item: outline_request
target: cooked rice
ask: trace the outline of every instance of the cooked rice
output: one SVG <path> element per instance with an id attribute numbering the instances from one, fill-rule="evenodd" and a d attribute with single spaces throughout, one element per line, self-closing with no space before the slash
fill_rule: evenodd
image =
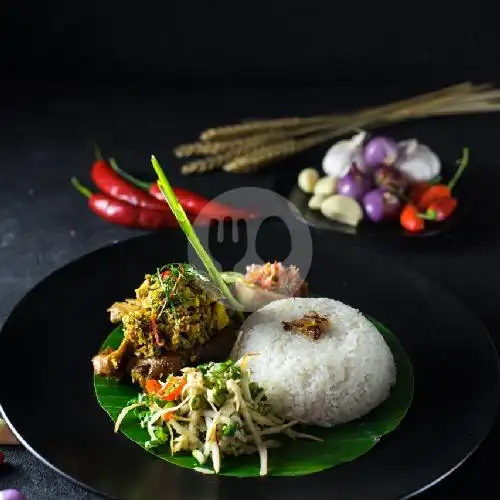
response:
<path id="1" fill-rule="evenodd" d="M 379 405 L 388 397 L 390 390 L 396 379 L 396 367 L 392 353 L 378 330 L 359 311 L 338 301 L 325 298 L 290 298 L 273 302 L 254 313 L 243 323 L 241 335 L 232 352 L 233 359 L 237 359 L 246 353 L 260 353 L 248 360 L 253 380 L 263 387 L 270 403 L 287 418 L 309 424 L 329 426 L 356 419 L 366 414 Z M 285 331 L 281 322 L 296 320 L 312 310 L 329 318 L 330 326 L 319 340 L 312 340 L 296 333 Z"/>

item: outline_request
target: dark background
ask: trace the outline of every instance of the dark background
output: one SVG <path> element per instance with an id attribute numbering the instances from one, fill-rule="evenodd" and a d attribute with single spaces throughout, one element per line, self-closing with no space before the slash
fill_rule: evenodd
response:
<path id="1" fill-rule="evenodd" d="M 2 73 L 6 76 L 23 75 L 31 80 L 49 77 L 121 82 L 161 81 L 168 84 L 203 84 L 208 81 L 248 83 L 277 81 L 315 83 L 353 82 L 362 80 L 365 84 L 421 81 L 456 81 L 473 77 L 479 79 L 500 77 L 498 46 L 500 39 L 493 2 L 479 1 L 465 3 L 445 2 L 347 2 L 316 0 L 285 0 L 241 2 L 185 0 L 176 2 L 156 0 L 131 1 L 55 0 L 44 2 L 10 0 L 2 2 L 0 25 L 0 53 L 2 60 Z"/>
<path id="2" fill-rule="evenodd" d="M 120 1 L 39 1 L 3 1 L 0 9 L 0 324 L 23 294 L 52 271 L 87 252 L 138 234 L 102 221 L 87 211 L 84 200 L 69 187 L 69 176 L 76 174 L 87 184 L 92 153 L 88 140 L 96 138 L 107 155 L 115 155 L 124 167 L 146 177 L 150 172 L 148 157 L 153 152 L 167 165 L 171 181 L 212 197 L 232 186 L 257 185 L 271 188 L 285 168 L 319 164 L 324 147 L 298 157 L 287 167 L 277 166 L 249 177 L 224 174 L 184 178 L 171 154 L 172 146 L 195 139 L 201 129 L 246 118 L 318 113 L 390 101 L 465 80 L 500 82 L 500 32 L 493 2 L 441 3 L 290 1 L 216 2 Z M 464 145 L 471 147 L 475 168 L 465 176 L 479 188 L 474 215 L 457 234 L 420 245 L 373 246 L 375 251 L 390 252 L 446 286 L 463 299 L 485 323 L 499 345 L 498 303 L 500 232 L 496 214 L 500 213 L 498 155 L 500 116 L 473 117 L 413 122 L 389 129 L 396 138 L 417 137 L 435 148 L 446 163 L 454 160 Z M 95 498 L 48 470 L 23 449 L 5 450 L 9 465 L 0 469 L 0 487 L 18 487 L 34 500 Z M 460 470 L 428 494 L 433 500 L 477 497 L 490 500 L 500 497 L 497 475 L 497 454 L 500 431 L 498 427 L 480 451 Z"/>

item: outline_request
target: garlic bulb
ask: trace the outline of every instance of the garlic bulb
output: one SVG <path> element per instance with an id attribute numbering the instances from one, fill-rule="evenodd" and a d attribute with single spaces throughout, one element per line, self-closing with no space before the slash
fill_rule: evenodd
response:
<path id="1" fill-rule="evenodd" d="M 427 145 L 419 144 L 417 140 L 413 139 L 399 142 L 398 146 L 401 152 L 401 157 L 396 164 L 396 167 L 408 177 L 411 181 L 428 181 L 438 176 L 441 172 L 441 162 L 439 158 Z"/>
<path id="2" fill-rule="evenodd" d="M 353 163 L 356 163 L 361 170 L 363 169 L 363 143 L 366 137 L 366 132 L 362 131 L 350 139 L 340 141 L 333 145 L 327 152 L 323 160 L 322 166 L 324 171 L 329 177 L 340 178 L 348 174 Z"/>

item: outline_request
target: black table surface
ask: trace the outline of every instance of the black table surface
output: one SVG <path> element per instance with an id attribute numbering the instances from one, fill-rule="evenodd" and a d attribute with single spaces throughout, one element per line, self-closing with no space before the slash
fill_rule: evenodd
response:
<path id="1" fill-rule="evenodd" d="M 298 157 L 291 162 L 251 175 L 217 173 L 186 178 L 179 174 L 179 163 L 170 152 L 177 143 L 193 141 L 202 128 L 249 118 L 328 112 L 332 110 L 382 102 L 426 90 L 428 86 L 417 88 L 366 88 L 362 85 L 345 88 L 298 87 L 226 88 L 106 88 L 32 84 L 7 86 L 2 89 L 0 100 L 0 321 L 4 321 L 12 307 L 33 286 L 54 270 L 90 251 L 141 234 L 103 222 L 88 211 L 85 200 L 69 185 L 70 175 L 77 175 L 87 184 L 92 151 L 89 141 L 95 138 L 107 155 L 116 157 L 124 168 L 146 176 L 150 174 L 149 157 L 153 152 L 167 167 L 172 182 L 212 197 L 231 187 L 254 185 L 273 188 L 276 177 L 286 169 L 319 164 L 324 147 Z M 496 181 L 500 180 L 498 150 L 500 119 L 499 115 L 454 118 L 405 123 L 387 131 L 400 138 L 417 137 L 435 148 L 445 161 L 454 161 L 463 146 L 471 147 L 472 163 L 464 179 L 477 189 L 474 213 L 457 232 L 434 240 L 389 243 L 368 241 L 362 242 L 377 252 L 391 252 L 395 259 L 416 268 L 429 277 L 444 284 L 463 300 L 486 325 L 496 342 L 500 342 L 498 307 L 500 228 L 497 220 L 500 204 Z M 30 499 L 93 499 L 97 497 L 57 475 L 21 447 L 3 448 L 8 464 L 0 467 L 0 488 L 17 487 Z M 474 497 L 486 499 L 500 498 L 500 483 L 497 477 L 497 451 L 500 444 L 500 426 L 496 425 L 486 442 L 464 465 L 421 497 L 428 500 Z M 348 237 L 332 234 L 332 240 Z"/>

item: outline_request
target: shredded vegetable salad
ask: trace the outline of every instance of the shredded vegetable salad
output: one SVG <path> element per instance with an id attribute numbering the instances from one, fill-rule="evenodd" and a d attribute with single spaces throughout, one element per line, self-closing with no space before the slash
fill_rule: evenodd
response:
<path id="1" fill-rule="evenodd" d="M 265 391 L 250 379 L 246 364 L 249 354 L 235 362 L 231 360 L 220 363 L 211 362 L 194 368 L 184 368 L 180 376 L 170 375 L 165 382 L 149 379 L 145 386 L 145 391 L 123 408 L 116 421 L 115 428 L 117 433 L 126 415 L 131 411 L 150 435 L 150 440 L 146 442 L 147 450 L 169 445 L 171 453 L 190 452 L 200 465 L 197 470 L 206 473 L 219 473 L 223 456 L 259 453 L 260 459 L 260 476 L 266 475 L 268 471 L 267 449 L 280 446 L 280 442 L 271 437 L 283 434 L 293 439 L 300 438 L 322 441 L 316 437 L 298 432 L 291 428 L 298 422 L 288 422 L 274 414 L 271 407 L 266 401 Z M 205 466 L 210 458 L 212 469 Z"/>

